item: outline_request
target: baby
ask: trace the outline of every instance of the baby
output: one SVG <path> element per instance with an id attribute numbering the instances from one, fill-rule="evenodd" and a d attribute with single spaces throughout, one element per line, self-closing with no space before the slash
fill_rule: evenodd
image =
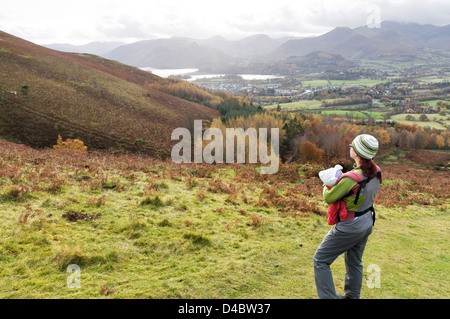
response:
<path id="1" fill-rule="evenodd" d="M 336 185 L 336 183 L 342 175 L 342 171 L 343 167 L 340 165 L 336 165 L 335 167 L 324 170 L 319 172 L 319 177 L 322 181 L 324 184 L 325 187 L 326 185 L 329 189 L 330 188 Z"/>

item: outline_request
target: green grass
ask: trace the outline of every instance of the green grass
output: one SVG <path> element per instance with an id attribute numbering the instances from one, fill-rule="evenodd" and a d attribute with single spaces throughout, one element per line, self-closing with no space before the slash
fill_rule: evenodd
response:
<path id="1" fill-rule="evenodd" d="M 378 210 L 384 219 L 378 221 L 373 235 L 368 244 L 365 256 L 366 264 L 372 263 L 380 265 L 382 289 L 366 289 L 367 298 L 377 298 L 383 296 L 382 298 L 400 298 L 404 299 L 419 298 L 450 298 L 448 279 L 449 251 L 447 246 L 449 229 L 448 214 L 416 206 L 394 210 Z M 403 253 L 408 250 L 408 254 Z M 429 233 L 430 237 L 425 236 Z"/>
<path id="2" fill-rule="evenodd" d="M 420 114 L 410 114 L 414 119 L 415 120 L 409 121 L 405 119 L 408 114 L 402 113 L 403 114 L 398 114 L 391 116 L 391 118 L 389 119 L 399 122 L 418 125 L 424 127 L 428 126 L 429 127 L 444 130 L 447 128 L 440 123 L 436 122 L 436 120 L 447 124 L 447 127 L 450 123 L 450 120 L 448 120 L 449 116 L 448 115 L 444 116 L 442 116 L 438 114 L 426 114 L 429 120 L 430 121 L 419 121 Z"/>
<path id="3" fill-rule="evenodd" d="M 374 86 L 378 84 L 387 82 L 387 80 L 362 79 L 358 79 L 360 80 L 331 80 L 331 86 L 341 86 L 360 85 L 369 87 Z M 327 80 L 312 80 L 308 81 L 303 81 L 302 84 L 303 87 L 325 87 L 329 86 L 329 84 Z"/>
<path id="4" fill-rule="evenodd" d="M 305 109 L 313 108 L 317 108 L 321 107 L 322 103 L 322 101 L 314 100 L 307 100 L 305 101 L 300 101 L 288 103 L 280 103 L 280 107 L 284 110 Z M 274 104 L 269 106 L 265 108 L 272 109 L 276 109 L 278 106 L 278 104 Z"/>
<path id="5" fill-rule="evenodd" d="M 358 111 L 338 110 L 322 110 L 320 114 L 323 115 L 333 115 L 331 114 L 338 115 L 350 115 L 355 118 L 367 118 L 367 114 L 368 114 L 375 119 L 383 119 L 384 112 L 380 112 L 362 111 L 364 112 Z"/>
<path id="6" fill-rule="evenodd" d="M 0 184 L 2 194 L 22 184 L 25 193 L 14 198 L 2 197 L 0 201 L 0 298 L 290 298 L 316 298 L 312 257 L 319 244 L 330 228 L 325 217 L 312 210 L 326 211 L 327 207 L 322 201 L 320 184 L 309 166 L 296 165 L 282 166 L 278 175 L 263 177 L 256 172 L 257 167 L 240 165 L 180 166 L 170 163 L 124 156 L 92 155 L 74 157 L 49 151 L 6 151 L 2 147 Z M 450 215 L 441 209 L 450 202 L 422 190 L 423 195 L 431 197 L 437 205 L 376 205 L 379 218 L 369 241 L 364 258 L 364 267 L 375 264 L 381 268 L 381 289 L 370 289 L 363 283 L 362 298 L 450 298 L 448 276 Z M 342 255 L 332 266 L 337 290 L 342 293 L 345 268 Z M 80 266 L 80 288 L 67 288 L 68 266 L 74 264 Z M 76 211 L 91 215 L 102 214 L 96 220 L 71 222 L 61 216 L 68 211 Z M 413 183 L 399 180 L 386 166 L 386 191 L 400 183 Z M 304 202 L 300 207 L 292 209 L 276 200 L 290 200 L 294 198 Z M 62 187 L 51 192 L 47 185 L 55 178 L 64 179 Z M 101 183 L 106 177 L 121 187 L 110 187 L 112 183 Z M 448 194 L 448 187 L 441 183 L 438 187 Z M 27 189 L 32 185 L 40 185 L 38 189 Z"/>
<path id="7" fill-rule="evenodd" d="M 439 76 L 430 76 L 426 77 L 422 77 L 417 79 L 418 82 L 421 83 L 435 83 L 446 82 L 450 81 L 450 76 L 443 76 L 445 77 Z"/>
<path id="8" fill-rule="evenodd" d="M 435 105 L 439 102 L 448 102 L 450 101 L 442 100 L 430 100 L 428 101 L 421 101 L 421 103 L 424 103 L 430 106 L 437 106 Z"/>

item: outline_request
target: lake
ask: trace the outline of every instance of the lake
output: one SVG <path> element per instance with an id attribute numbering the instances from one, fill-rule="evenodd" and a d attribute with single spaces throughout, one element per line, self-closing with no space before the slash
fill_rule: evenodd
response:
<path id="1" fill-rule="evenodd" d="M 191 74 L 198 72 L 198 69 L 191 69 L 187 68 L 183 69 L 161 69 L 150 67 L 143 67 L 142 70 L 148 71 L 158 76 L 166 78 L 172 75 L 174 76 L 181 75 L 189 75 L 192 77 L 186 80 L 190 81 L 194 81 L 200 79 L 207 79 L 224 76 L 227 74 Z M 236 74 L 241 77 L 245 80 L 263 80 L 280 78 L 284 78 L 284 76 L 271 75 L 249 74 Z"/>
<path id="2" fill-rule="evenodd" d="M 189 68 L 183 69 L 159 69 L 151 67 L 142 67 L 141 69 L 145 71 L 148 71 L 158 76 L 166 78 L 172 75 L 183 75 L 197 72 L 199 70 L 197 69 L 187 69 Z"/>

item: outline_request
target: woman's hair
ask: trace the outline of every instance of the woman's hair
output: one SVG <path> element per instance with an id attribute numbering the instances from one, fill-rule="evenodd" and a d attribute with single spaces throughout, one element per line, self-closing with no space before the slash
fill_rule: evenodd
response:
<path id="1" fill-rule="evenodd" d="M 377 173 L 377 167 L 374 161 L 362 158 L 361 157 L 360 163 L 360 167 L 362 170 L 363 175 L 369 178 L 373 178 L 376 177 Z"/>

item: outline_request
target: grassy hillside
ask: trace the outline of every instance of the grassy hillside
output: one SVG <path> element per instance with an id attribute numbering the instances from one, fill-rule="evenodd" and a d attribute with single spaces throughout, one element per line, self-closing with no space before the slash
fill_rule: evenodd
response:
<path id="1" fill-rule="evenodd" d="M 257 167 L 249 165 L 176 165 L 170 162 L 124 155 L 113 155 L 105 153 L 66 153 L 53 150 L 37 150 L 0 140 L 0 289 L 0 298 L 316 298 L 312 256 L 329 228 L 324 214 L 327 208 L 321 196 L 322 185 L 316 175 L 320 168 L 308 165 L 282 164 L 277 175 L 259 175 Z M 448 213 L 450 188 L 448 172 L 430 170 L 403 157 L 401 165 L 389 158 L 393 164 L 380 164 L 386 176 L 376 202 L 378 217 L 374 232 L 370 237 L 364 258 L 365 271 L 372 263 L 381 268 L 381 288 L 370 289 L 363 283 L 362 298 L 431 298 L 448 299 L 450 295 L 448 282 L 450 217 Z M 345 266 L 341 256 L 332 266 L 338 292 L 343 293 Z M 73 263 L 80 267 L 80 288 L 68 288 L 67 281 L 75 285 L 66 269 Z M 408 157 L 420 163 L 420 157 Z M 365 281 L 371 273 L 364 272 Z"/>
<path id="2" fill-rule="evenodd" d="M 187 127 L 190 118 L 210 120 L 219 115 L 217 111 L 167 94 L 155 89 L 150 85 L 158 83 L 161 88 L 166 84 L 166 80 L 144 71 L 92 55 L 59 52 L 39 46 L 0 31 L 0 135 L 36 147 L 42 147 L 54 145 L 59 134 L 66 138 L 78 138 L 84 141 L 88 147 L 92 148 L 140 151 L 153 155 L 167 155 L 171 147 L 170 134 L 175 127 Z"/>

